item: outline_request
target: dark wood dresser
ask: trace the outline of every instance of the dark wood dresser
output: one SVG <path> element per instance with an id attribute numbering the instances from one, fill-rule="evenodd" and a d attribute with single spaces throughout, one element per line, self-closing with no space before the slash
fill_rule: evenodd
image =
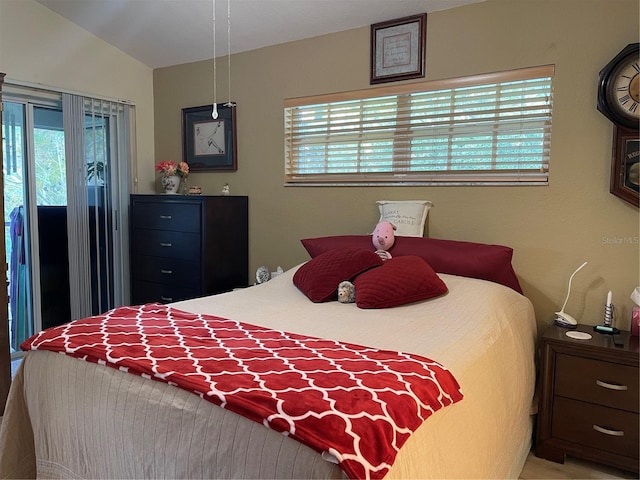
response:
<path id="1" fill-rule="evenodd" d="M 573 331 L 589 333 L 593 338 L 586 340 L 573 339 L 566 336 L 567 329 L 553 325 L 544 332 L 541 341 L 541 361 L 536 446 L 535 455 L 556 462 L 563 463 L 566 454 L 636 472 L 639 468 L 639 356 L 638 337 L 631 337 L 629 332 L 621 332 L 620 337 L 623 346 L 616 346 L 611 336 L 593 331 L 593 326 L 580 325 Z"/>
<path id="2" fill-rule="evenodd" d="M 168 303 L 231 290 L 237 287 L 246 287 L 248 283 L 248 198 L 243 196 L 131 195 L 130 211 L 131 225 L 131 271 L 132 305 L 154 302 Z"/>

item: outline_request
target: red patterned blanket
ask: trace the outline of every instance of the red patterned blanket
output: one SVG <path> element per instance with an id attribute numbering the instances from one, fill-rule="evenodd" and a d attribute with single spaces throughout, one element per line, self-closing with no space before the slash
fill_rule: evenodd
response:
<path id="1" fill-rule="evenodd" d="M 433 412 L 462 398 L 458 383 L 449 371 L 437 363 L 423 357 L 283 332 L 212 316 L 188 313 L 158 303 L 139 306 L 118 308 L 101 315 L 71 322 L 36 334 L 21 345 L 22 350 L 50 350 L 168 383 L 193 392 L 211 402 L 292 437 L 316 450 L 333 455 L 349 478 L 382 478 L 393 463 L 398 451 L 408 438 Z"/>

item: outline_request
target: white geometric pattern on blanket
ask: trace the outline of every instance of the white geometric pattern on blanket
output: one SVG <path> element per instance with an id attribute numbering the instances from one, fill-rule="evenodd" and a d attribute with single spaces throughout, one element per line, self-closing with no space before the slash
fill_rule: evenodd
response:
<path id="1" fill-rule="evenodd" d="M 413 431 L 437 409 L 459 400 L 462 396 L 456 381 L 444 367 L 426 358 L 399 352 L 387 352 L 351 344 L 288 333 L 206 315 L 193 314 L 162 305 L 153 304 L 115 309 L 103 315 L 76 321 L 36 335 L 30 342 L 30 348 L 56 350 L 81 358 L 168 383 L 191 391 L 210 401 L 299 440 L 315 449 L 330 453 L 350 477 L 382 478 L 391 465 L 399 449 Z M 388 451 L 369 451 L 367 438 L 374 431 L 387 433 Z M 343 430 L 332 439 L 316 431 L 322 426 L 333 432 L 340 425 Z M 447 393 L 440 382 L 448 387 Z"/>

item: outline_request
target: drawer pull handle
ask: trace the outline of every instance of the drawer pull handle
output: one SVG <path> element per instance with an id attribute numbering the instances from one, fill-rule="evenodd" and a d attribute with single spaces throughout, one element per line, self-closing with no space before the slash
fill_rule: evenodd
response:
<path id="1" fill-rule="evenodd" d="M 612 436 L 616 436 L 620 437 L 624 436 L 624 431 L 607 429 L 594 424 L 593 429 L 601 433 Z"/>
<path id="2" fill-rule="evenodd" d="M 625 391 L 629 388 L 625 385 L 623 385 L 613 384 L 609 383 L 598 380 L 595 381 L 596 385 L 605 388 L 612 390 L 621 391 Z"/>
<path id="3" fill-rule="evenodd" d="M 172 216 L 170 215 L 160 215 L 159 218 L 162 219 L 171 220 L 172 218 Z"/>
<path id="4" fill-rule="evenodd" d="M 171 274 L 173 273 L 172 270 L 161 269 L 160 272 L 163 274 Z"/>
<path id="5" fill-rule="evenodd" d="M 162 296 L 160 297 L 162 301 L 166 301 L 169 302 L 173 301 L 173 298 L 172 297 L 168 297 Z M 595 426 L 594 427 L 595 429 Z"/>
<path id="6" fill-rule="evenodd" d="M 168 242 L 161 242 L 160 245 L 162 247 L 172 247 L 172 243 Z"/>

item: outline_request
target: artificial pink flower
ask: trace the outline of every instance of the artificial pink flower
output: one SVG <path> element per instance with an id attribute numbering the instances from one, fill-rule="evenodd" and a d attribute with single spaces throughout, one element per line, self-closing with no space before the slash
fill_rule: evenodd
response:
<path id="1" fill-rule="evenodd" d="M 189 172 L 189 167 L 187 163 L 182 161 L 178 164 L 172 160 L 159 162 L 155 167 L 156 171 L 161 172 L 163 176 L 167 176 L 178 175 L 182 177 L 188 176 Z"/>

